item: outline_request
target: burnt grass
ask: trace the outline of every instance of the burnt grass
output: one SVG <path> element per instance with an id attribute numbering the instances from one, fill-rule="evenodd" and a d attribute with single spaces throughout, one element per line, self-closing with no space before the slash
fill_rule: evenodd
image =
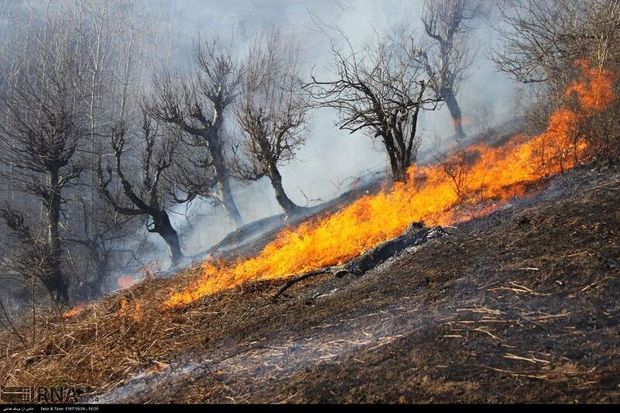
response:
<path id="1" fill-rule="evenodd" d="M 391 403 L 504 402 L 620 402 L 620 173 L 579 168 L 531 187 L 528 195 L 487 216 L 445 230 L 449 235 L 431 240 L 385 262 L 361 276 L 322 274 L 294 285 L 274 302 L 270 299 L 285 281 L 255 282 L 205 298 L 182 309 L 162 310 L 160 304 L 170 289 L 179 288 L 200 270 L 197 266 L 174 278 L 148 282 L 101 301 L 63 325 L 51 314 L 30 347 L 24 349 L 9 331 L 0 334 L 3 353 L 0 357 L 0 379 L 5 385 L 68 384 L 86 386 L 100 402 L 159 403 L 213 402 L 289 402 L 387 402 Z M 140 316 L 128 317 L 118 312 L 120 299 L 140 304 Z M 30 333 L 26 322 L 19 327 L 26 339 Z"/>

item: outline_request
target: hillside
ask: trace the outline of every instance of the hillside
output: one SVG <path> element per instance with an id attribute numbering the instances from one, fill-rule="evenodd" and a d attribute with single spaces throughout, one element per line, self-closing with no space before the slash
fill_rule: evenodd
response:
<path id="1" fill-rule="evenodd" d="M 620 0 L 523 1 L 415 0 L 248 0 L 187 2 L 130 0 L 0 1 L 0 411 L 94 411 L 159 404 L 190 410 L 205 404 L 284 405 L 451 404 L 620 404 L 620 55 Z"/>
<path id="2" fill-rule="evenodd" d="M 183 308 L 162 309 L 162 300 L 200 270 L 197 266 L 174 278 L 148 281 L 95 304 L 63 323 L 56 315 L 47 315 L 49 330 L 36 332 L 41 339 L 32 349 L 20 349 L 17 339 L 7 331 L 2 334 L 3 351 L 0 372 L 5 385 L 33 382 L 39 385 L 72 384 L 88 388 L 94 401 L 131 403 L 240 402 L 620 402 L 620 372 L 618 339 L 620 332 L 620 209 L 620 173 L 579 168 L 531 187 L 524 198 L 516 199 L 492 214 L 445 230 L 448 234 L 406 251 L 359 277 L 350 274 L 338 279 L 327 273 L 294 285 L 276 303 L 271 299 L 284 281 L 251 282 L 201 299 Z"/>

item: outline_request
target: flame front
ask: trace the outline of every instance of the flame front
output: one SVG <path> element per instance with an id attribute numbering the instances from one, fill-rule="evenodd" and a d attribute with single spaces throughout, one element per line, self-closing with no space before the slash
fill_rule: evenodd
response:
<path id="1" fill-rule="evenodd" d="M 76 316 L 82 312 L 86 307 L 86 304 L 82 303 L 81 303 L 72 307 L 63 313 L 62 316 L 64 318 L 71 318 Z"/>
<path id="2" fill-rule="evenodd" d="M 142 312 L 142 305 L 140 300 L 134 298 L 130 300 L 122 296 L 119 302 L 119 309 L 117 315 L 122 318 L 126 318 L 138 321 L 142 320 L 143 313 Z"/>
<path id="3" fill-rule="evenodd" d="M 182 291 L 174 292 L 165 303 L 166 307 L 182 306 L 206 296 L 251 280 L 279 279 L 328 266 L 342 264 L 362 254 L 380 243 L 401 235 L 411 222 L 423 221 L 428 225 L 445 225 L 462 221 L 491 212 L 515 196 L 522 195 L 527 184 L 574 167 L 583 156 L 587 148 L 584 140 L 575 138 L 577 126 L 583 118 L 606 107 L 614 99 L 611 72 L 590 68 L 587 62 L 580 61 L 576 64 L 581 70 L 582 78 L 567 87 L 566 95 L 575 95 L 581 107 L 579 111 L 562 108 L 553 113 L 549 120 L 547 130 L 533 138 L 518 134 L 502 147 L 496 148 L 481 144 L 472 145 L 465 150 L 467 162 L 462 163 L 458 181 L 446 173 L 443 164 L 409 168 L 407 183 L 396 182 L 390 191 L 363 197 L 333 214 L 324 215 L 304 223 L 293 229 L 285 229 L 255 257 L 234 262 L 204 262 L 201 276 Z M 453 155 L 447 162 L 456 162 L 461 155 Z"/>

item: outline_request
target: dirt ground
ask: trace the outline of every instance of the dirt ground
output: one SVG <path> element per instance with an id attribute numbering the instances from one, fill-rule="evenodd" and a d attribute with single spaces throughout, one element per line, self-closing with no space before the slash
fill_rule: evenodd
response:
<path id="1" fill-rule="evenodd" d="M 569 402 L 620 402 L 620 173 L 608 170 L 604 172 L 581 168 L 540 184 L 531 194 L 485 217 L 446 230 L 450 235 L 432 240 L 382 264 L 361 277 L 322 275 L 298 284 L 286 291 L 275 304 L 271 299 L 283 281 L 253 283 L 200 300 L 184 309 L 162 312 L 156 305 L 170 288 L 176 288 L 200 269 L 191 269 L 180 277 L 148 283 L 107 299 L 65 323 L 64 329 L 50 320 L 48 330 L 32 348 L 24 349 L 6 332 L 0 336 L 0 342 L 7 350 L 0 358 L 0 379 L 6 384 L 71 384 L 89 387 L 98 402 L 160 403 L 215 402 L 268 403 L 425 402 Z M 133 318 L 119 314 L 119 299 L 141 304 L 141 316 Z"/>

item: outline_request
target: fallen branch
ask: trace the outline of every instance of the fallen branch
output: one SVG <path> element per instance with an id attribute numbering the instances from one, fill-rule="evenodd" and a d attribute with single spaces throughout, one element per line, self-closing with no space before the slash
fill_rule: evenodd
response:
<path id="1" fill-rule="evenodd" d="M 365 273 L 390 258 L 396 256 L 409 247 L 419 245 L 427 241 L 432 233 L 440 236 L 444 234 L 442 228 L 427 228 L 421 223 L 416 222 L 411 224 L 399 237 L 384 242 L 373 248 L 362 255 L 346 264 L 342 270 L 337 273 L 339 275 L 345 272 L 352 273 L 359 276 Z"/>
<path id="2" fill-rule="evenodd" d="M 399 237 L 386 241 L 366 252 L 359 257 L 354 259 L 343 265 L 325 267 L 307 272 L 289 279 L 278 291 L 272 298 L 274 303 L 280 295 L 293 285 L 299 282 L 320 274 L 331 272 L 337 277 L 341 277 L 347 274 L 362 275 L 371 269 L 391 258 L 397 256 L 409 247 L 420 245 L 430 239 L 442 236 L 446 234 L 441 227 L 426 228 L 422 223 L 415 223 L 411 224 Z"/>
<path id="3" fill-rule="evenodd" d="M 335 268 L 333 267 L 325 267 L 320 269 L 307 272 L 300 275 L 292 278 L 287 281 L 278 291 L 272 298 L 272 302 L 276 302 L 277 298 L 292 286 L 298 282 L 305 280 L 314 276 L 330 272 Z"/>

